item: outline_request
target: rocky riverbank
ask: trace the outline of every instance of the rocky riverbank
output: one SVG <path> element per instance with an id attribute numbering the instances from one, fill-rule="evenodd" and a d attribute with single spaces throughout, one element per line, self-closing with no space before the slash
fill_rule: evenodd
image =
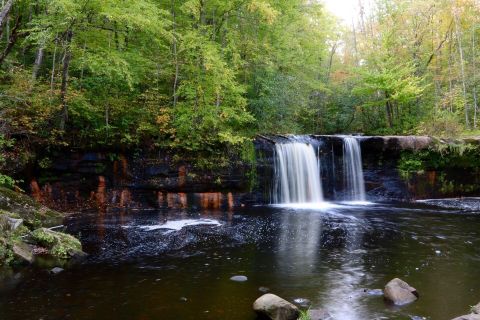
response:
<path id="1" fill-rule="evenodd" d="M 38 257 L 50 258 L 55 265 L 61 265 L 72 258 L 77 258 L 85 255 L 82 250 L 82 246 L 79 240 L 68 234 L 52 230 L 52 227 L 60 225 L 64 217 L 64 214 L 50 209 L 36 202 L 28 196 L 12 190 L 0 187 L 0 266 L 18 265 L 35 263 Z"/>

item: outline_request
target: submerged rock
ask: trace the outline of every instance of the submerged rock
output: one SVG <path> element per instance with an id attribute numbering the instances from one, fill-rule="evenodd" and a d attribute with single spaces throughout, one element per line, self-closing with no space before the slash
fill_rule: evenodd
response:
<path id="1" fill-rule="evenodd" d="M 265 287 L 261 286 L 263 287 L 259 287 L 258 290 L 263 293 L 267 293 L 271 290 L 269 288 Z"/>
<path id="2" fill-rule="evenodd" d="M 307 313 L 309 317 L 310 320 L 326 320 L 331 319 L 331 315 L 325 310 L 321 309 L 309 309 Z"/>
<path id="3" fill-rule="evenodd" d="M 245 276 L 241 275 L 235 275 L 237 276 L 232 276 L 230 279 L 230 280 L 238 282 L 244 282 L 248 280 L 249 279 Z"/>
<path id="4" fill-rule="evenodd" d="M 59 267 L 55 267 L 51 269 L 50 272 L 50 273 L 55 274 L 57 274 L 64 271 L 64 269 Z"/>
<path id="5" fill-rule="evenodd" d="M 267 316 L 269 319 L 276 320 L 295 320 L 299 317 L 300 313 L 297 307 L 293 304 L 273 294 L 264 294 L 254 302 L 253 307 L 254 311 L 261 315 Z"/>
<path id="6" fill-rule="evenodd" d="M 412 302 L 418 299 L 418 295 L 417 290 L 404 281 L 398 278 L 396 278 L 387 283 L 384 290 L 384 295 L 385 299 L 391 302 L 396 305 L 404 305 Z"/>

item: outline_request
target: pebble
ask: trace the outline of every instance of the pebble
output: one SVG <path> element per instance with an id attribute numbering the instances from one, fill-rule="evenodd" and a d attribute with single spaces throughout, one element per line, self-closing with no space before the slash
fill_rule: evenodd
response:
<path id="1" fill-rule="evenodd" d="M 235 275 L 237 276 L 232 276 L 230 279 L 230 280 L 238 282 L 244 282 L 248 280 L 249 279 L 245 276 L 241 275 Z"/>
<path id="2" fill-rule="evenodd" d="M 49 273 L 56 274 L 57 274 L 63 271 L 64 271 L 64 269 L 59 267 L 55 267 L 49 271 L 51 272 Z"/>

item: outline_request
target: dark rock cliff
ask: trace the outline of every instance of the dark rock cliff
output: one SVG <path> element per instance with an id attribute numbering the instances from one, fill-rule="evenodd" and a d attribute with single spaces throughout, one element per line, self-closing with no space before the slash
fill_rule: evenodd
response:
<path id="1" fill-rule="evenodd" d="M 67 152 L 59 153 L 50 159 L 51 163 L 47 169 L 36 168 L 27 175 L 26 186 L 34 197 L 48 205 L 65 210 L 81 207 L 174 206 L 182 207 L 193 204 L 201 208 L 226 208 L 239 205 L 270 202 L 270 193 L 274 179 L 274 144 L 287 141 L 291 136 L 260 136 L 255 139 L 256 168 L 236 160 L 226 168 L 214 170 L 200 170 L 185 161 L 174 161 L 166 152 L 126 154 L 99 152 Z M 429 137 L 417 136 L 358 136 L 361 146 L 365 181 L 368 198 L 372 200 L 405 200 L 472 195 L 480 194 L 480 175 L 468 168 L 440 168 L 423 170 L 406 175 L 398 169 L 403 152 L 415 153 L 432 148 L 437 143 L 444 143 Z M 312 135 L 300 137 L 317 148 L 320 159 L 322 182 L 326 200 L 341 200 L 344 187 L 342 168 L 343 142 L 342 136 Z M 478 145 L 480 140 L 470 139 L 464 143 Z"/>

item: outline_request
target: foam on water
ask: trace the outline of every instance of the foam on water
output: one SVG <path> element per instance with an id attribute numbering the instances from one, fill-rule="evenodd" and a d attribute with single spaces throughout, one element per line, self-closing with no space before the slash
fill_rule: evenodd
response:
<path id="1" fill-rule="evenodd" d="M 166 229 L 174 231 L 178 231 L 185 227 L 199 225 L 220 226 L 222 225 L 219 221 L 211 219 L 184 219 L 182 220 L 176 220 L 168 221 L 162 224 L 148 225 L 139 225 L 135 227 L 148 231 L 150 231 L 162 229 Z"/>

